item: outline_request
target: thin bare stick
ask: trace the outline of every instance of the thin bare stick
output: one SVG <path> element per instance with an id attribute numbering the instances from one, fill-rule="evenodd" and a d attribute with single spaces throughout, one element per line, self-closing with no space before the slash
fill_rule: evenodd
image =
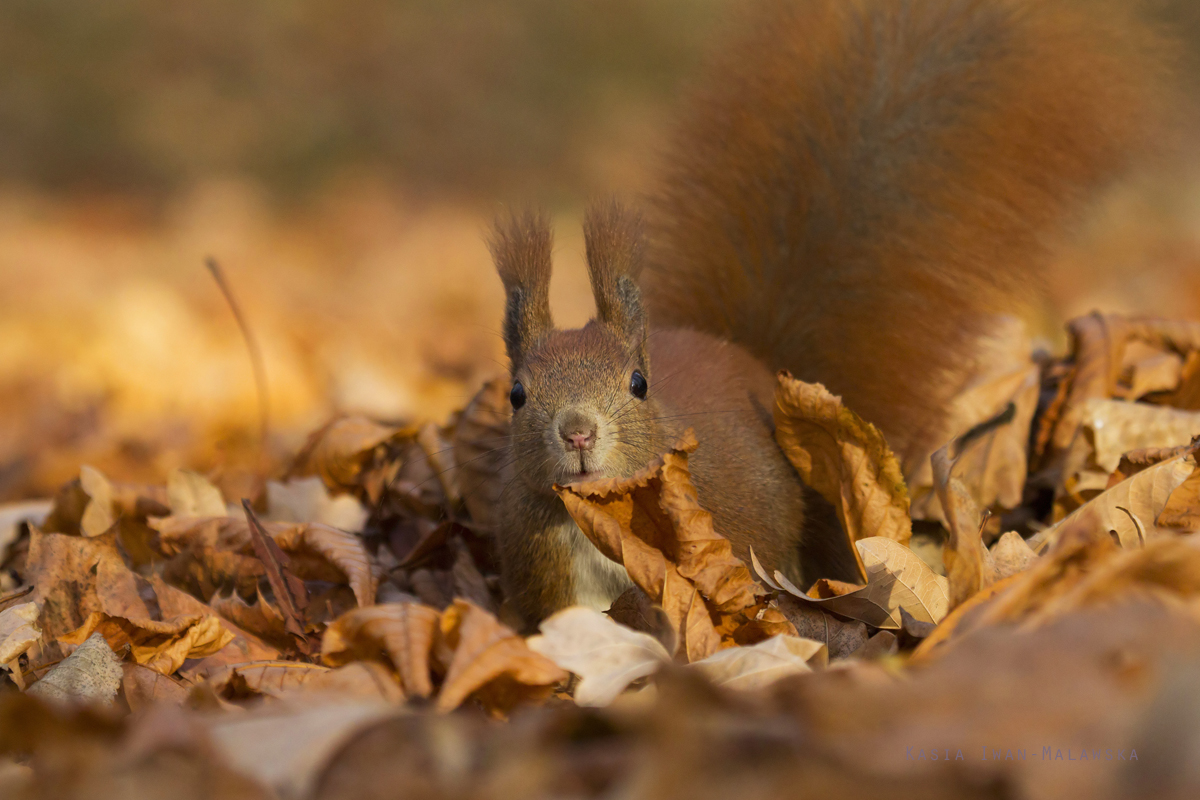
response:
<path id="1" fill-rule="evenodd" d="M 266 450 L 269 425 L 269 408 L 268 387 L 263 359 L 256 339 L 244 316 L 238 303 L 217 261 L 211 257 L 205 259 L 205 265 L 210 272 L 227 302 L 241 331 L 250 359 L 255 382 L 259 409 L 260 437 L 260 446 Z"/>

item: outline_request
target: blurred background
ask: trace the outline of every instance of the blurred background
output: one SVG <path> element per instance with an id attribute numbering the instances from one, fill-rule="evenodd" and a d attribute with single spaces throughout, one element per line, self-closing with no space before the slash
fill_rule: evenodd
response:
<path id="1" fill-rule="evenodd" d="M 558 228 L 552 302 L 560 324 L 580 324 L 591 312 L 577 221 L 586 197 L 615 192 L 632 197 L 649 187 L 676 100 L 727 26 L 735 0 L 476 0 L 470 3 L 371 0 L 160 3 L 149 0 L 5 0 L 0 18 L 0 501 L 48 494 L 86 462 L 125 480 L 159 481 L 172 466 L 189 465 L 233 482 L 256 455 L 257 401 L 246 349 L 227 304 L 202 264 L 208 255 L 218 259 L 262 347 L 270 386 L 271 453 L 279 459 L 333 413 L 361 411 L 386 419 L 441 419 L 465 403 L 483 379 L 504 370 L 498 327 L 502 296 L 481 237 L 500 203 L 536 199 L 553 210 Z M 1188 151 L 1167 168 L 1114 189 L 1083 232 L 1083 245 L 1047 277 L 1053 304 L 1046 330 L 1091 307 L 1193 317 L 1200 308 L 1200 173 Z M 1200 11 L 1193 0 L 1155 3 L 1155 12 L 1186 41 L 1190 59 L 1200 47 Z"/>

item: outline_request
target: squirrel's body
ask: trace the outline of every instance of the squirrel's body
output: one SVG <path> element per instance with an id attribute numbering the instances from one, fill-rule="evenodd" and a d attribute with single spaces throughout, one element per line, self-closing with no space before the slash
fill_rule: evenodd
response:
<path id="1" fill-rule="evenodd" d="M 1019 306 L 1087 201 L 1149 148 L 1160 108 L 1159 38 L 1121 7 L 1065 0 L 770 0 L 750 33 L 716 62 L 681 121 L 650 219 L 650 247 L 644 252 L 639 218 L 613 205 L 591 209 L 586 224 L 588 260 L 599 316 L 582 331 L 555 331 L 549 315 L 550 233 L 545 222 L 530 214 L 499 225 L 492 246 L 507 293 L 505 337 L 513 369 L 515 480 L 505 494 L 500 546 L 508 595 L 528 623 L 576 601 L 602 606 L 629 584 L 621 568 L 604 560 L 576 530 L 551 487 L 554 483 L 631 475 L 691 426 L 701 445 L 688 461 L 701 503 L 742 558 L 751 544 L 763 564 L 806 582 L 819 574 L 846 579 L 851 557 L 842 540 L 806 515 L 807 492 L 774 443 L 771 420 L 775 369 L 788 368 L 801 379 L 823 383 L 884 432 L 908 472 L 951 436 L 946 409 L 974 372 L 973 349 L 994 314 Z M 648 313 L 637 283 L 643 262 Z"/>

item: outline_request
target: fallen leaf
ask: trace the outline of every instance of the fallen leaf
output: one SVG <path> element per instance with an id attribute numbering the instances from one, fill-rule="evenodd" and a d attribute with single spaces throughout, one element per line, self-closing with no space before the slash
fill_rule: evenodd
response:
<path id="1" fill-rule="evenodd" d="M 204 680 L 218 695 L 227 700 L 242 700 L 251 697 L 279 697 L 289 691 L 302 687 L 318 676 L 330 672 L 331 668 L 306 662 L 279 660 L 265 660 L 227 665 L 211 671 Z"/>
<path id="2" fill-rule="evenodd" d="M 801 600 L 842 616 L 862 621 L 876 628 L 897 629 L 901 628 L 900 607 L 904 608 L 917 620 L 938 623 L 948 612 L 948 582 L 946 578 L 936 575 L 919 557 L 906 547 L 884 537 L 873 537 L 856 543 L 867 572 L 867 585 L 859 587 L 848 585 L 834 588 L 831 596 L 819 598 L 806 595 L 777 572 L 775 577 L 791 595 Z M 830 586 L 829 582 L 818 582 L 818 586 Z"/>
<path id="3" fill-rule="evenodd" d="M 1084 407 L 1081 416 L 1084 427 L 1092 432 L 1095 448 L 1095 461 L 1104 472 L 1110 473 L 1117 468 L 1123 455 L 1133 450 L 1152 448 L 1168 448 L 1186 444 L 1200 433 L 1200 412 L 1184 411 L 1168 407 L 1117 400 L 1098 399 L 1089 401 Z"/>
<path id="4" fill-rule="evenodd" d="M 994 571 L 994 580 L 998 581 L 1028 569 L 1039 557 L 1018 532 L 1010 531 L 1001 536 L 990 550 L 990 556 Z"/>
<path id="5" fill-rule="evenodd" d="M 266 517 L 271 520 L 296 523 L 319 523 L 345 531 L 356 533 L 362 530 L 368 518 L 368 512 L 357 498 L 350 494 L 342 494 L 332 498 L 320 477 L 295 478 L 286 482 L 268 481 L 266 485 L 267 503 Z"/>
<path id="6" fill-rule="evenodd" d="M 0 665 L 7 665 L 24 653 L 41 638 L 41 632 L 36 623 L 40 610 L 39 604 L 35 602 L 27 602 L 4 609 L 0 614 Z"/>
<path id="7" fill-rule="evenodd" d="M 182 673 L 190 679 L 204 678 L 211 670 L 233 663 L 274 659 L 279 656 L 279 650 L 266 644 L 257 637 L 227 620 L 219 619 L 221 626 L 233 635 L 233 639 L 219 651 L 185 667 Z M 212 615 L 212 609 L 191 595 L 165 583 L 159 576 L 155 575 L 148 579 L 154 591 L 161 615 L 168 618 L 190 615 Z"/>
<path id="8" fill-rule="evenodd" d="M 886 537 L 904 544 L 912 537 L 908 494 L 899 463 L 877 428 L 861 419 L 821 385 L 802 383 L 784 371 L 778 375 L 774 415 L 777 441 L 803 481 L 833 505 L 843 529 L 853 544 L 867 537 Z"/>
<path id="9" fill-rule="evenodd" d="M 1156 526 L 1164 528 L 1172 528 L 1190 531 L 1200 530 L 1200 467 L 1197 462 L 1197 452 L 1200 448 L 1195 445 L 1182 457 L 1183 463 L 1192 467 L 1192 472 L 1170 494 L 1156 520 Z"/>
<path id="10" fill-rule="evenodd" d="M 785 677 L 811 671 L 813 666 L 823 667 L 829 658 L 825 644 L 803 638 L 780 635 L 751 646 L 727 648 L 687 667 L 701 672 L 716 685 L 731 689 L 748 690 L 761 688 Z"/>
<path id="11" fill-rule="evenodd" d="M 1129 388 L 1125 394 L 1125 400 L 1139 400 L 1150 393 L 1172 391 L 1178 388 L 1181 380 L 1184 361 L 1179 354 L 1171 352 L 1157 352 L 1133 362 L 1130 366 Z"/>
<path id="12" fill-rule="evenodd" d="M 361 539 L 353 534 L 317 523 L 305 524 L 266 522 L 262 525 L 270 537 L 291 559 L 293 572 L 303 579 L 348 583 L 361 605 L 374 603 L 376 580 L 371 572 L 370 561 Z M 245 559 L 255 561 L 249 522 L 243 518 L 223 517 L 211 518 L 166 517 L 151 520 L 151 527 L 158 531 L 162 548 L 171 556 L 182 555 L 190 562 L 198 562 L 218 585 L 245 573 Z M 248 574 L 252 579 L 238 588 L 248 594 L 252 593 L 260 572 Z M 223 556 L 236 557 L 234 561 L 222 561 Z"/>
<path id="13" fill-rule="evenodd" d="M 235 590 L 226 595 L 218 594 L 211 599 L 210 604 L 211 608 L 224 619 L 233 623 L 242 629 L 265 639 L 288 645 L 290 641 L 281 612 L 270 603 L 263 595 L 260 587 L 256 585 L 256 598 L 254 604 L 247 603 Z"/>
<path id="14" fill-rule="evenodd" d="M 982 526 L 985 519 L 978 506 L 954 473 L 956 462 L 950 459 L 949 450 L 957 444 L 953 442 L 936 451 L 931 459 L 934 479 L 934 485 L 947 526 L 949 536 L 943 547 L 943 557 L 949 588 L 949 611 L 994 581 L 994 569 L 982 540 Z"/>
<path id="15" fill-rule="evenodd" d="M 1033 348 L 1024 322 L 1013 315 L 995 318 L 986 335 L 980 337 L 974 352 L 974 380 L 951 399 L 941 441 L 956 441 L 952 456 L 957 465 L 955 473 L 967 492 L 980 507 L 1014 508 L 1020 506 L 1028 469 L 1031 426 L 1038 406 L 1041 370 L 1032 357 Z M 929 458 L 922 458 L 906 474 L 913 518 L 943 522 L 945 518 L 936 493 L 936 483 Z"/>
<path id="16" fill-rule="evenodd" d="M 727 619 L 758 605 L 761 588 L 754 582 L 746 565 L 733 556 L 730 542 L 713 530 L 712 516 L 700 506 L 687 466 L 688 454 L 698 446 L 690 429 L 679 443 L 632 477 L 555 487 L 569 513 L 592 543 L 609 558 L 624 566 L 632 581 L 663 608 L 677 634 L 680 649 L 690 662 L 714 653 L 722 641 L 717 626 L 730 627 Z"/>
<path id="17" fill-rule="evenodd" d="M 80 469 L 80 484 L 89 501 L 84 511 L 80 524 L 82 534 L 87 537 L 99 536 L 109 530 L 115 521 L 113 506 L 113 487 L 106 477 L 96 469 L 85 465 Z"/>
<path id="18" fill-rule="evenodd" d="M 70 645 L 81 645 L 95 633 L 101 633 L 114 651 L 129 644 L 134 661 L 165 675 L 170 675 L 179 669 L 187 659 L 209 656 L 219 651 L 234 638 L 233 634 L 224 628 L 216 616 L 180 616 L 165 620 L 131 619 L 94 611 L 79 629 L 59 637 L 59 642 Z"/>
<path id="19" fill-rule="evenodd" d="M 168 477 L 167 489 L 170 511 L 174 516 L 226 516 L 226 505 L 219 489 L 203 476 L 190 470 L 174 469 Z"/>
<path id="20" fill-rule="evenodd" d="M 293 465 L 290 476 L 318 474 L 327 486 L 345 491 L 352 491 L 361 488 L 360 479 L 377 449 L 390 441 L 414 437 L 416 429 L 382 425 L 360 416 L 338 418 L 312 434 Z"/>
<path id="21" fill-rule="evenodd" d="M 825 644 L 831 661 L 847 657 L 868 640 L 868 628 L 864 622 L 857 620 L 847 621 L 821 608 L 808 604 L 789 594 L 781 594 L 772 602 L 795 628 L 801 638 Z"/>
<path id="22" fill-rule="evenodd" d="M 26 693 L 50 701 L 74 704 L 82 703 L 107 705 L 112 703 L 120 687 L 123 675 L 119 659 L 109 646 L 102 635 L 96 633 L 86 640 L 70 655 L 29 688 Z"/>
<path id="23" fill-rule="evenodd" d="M 670 655 L 658 640 L 648 634 L 633 630 L 617 623 L 604 614 L 587 607 L 575 606 L 556 613 L 540 623 L 541 634 L 526 640 L 530 649 L 546 657 L 560 667 L 579 676 L 581 680 L 574 693 L 575 702 L 582 706 L 607 706 L 634 681 L 652 674 L 670 660 Z"/>
<path id="24" fill-rule="evenodd" d="M 52 509 L 53 502 L 48 500 L 35 500 L 0 505 L 0 559 L 3 559 L 5 552 L 9 546 L 15 542 L 19 533 L 21 524 L 27 522 L 34 526 L 40 526 Z"/>
<path id="25" fill-rule="evenodd" d="M 1149 467 L 1185 453 L 1194 445 L 1190 444 L 1176 447 L 1164 448 L 1146 448 L 1130 451 L 1122 455 L 1116 470 L 1110 474 L 1105 489 L 1111 488 L 1126 479 Z"/>
<path id="26" fill-rule="evenodd" d="M 145 666 L 135 663 L 123 663 L 122 668 L 122 692 L 132 712 L 139 713 L 162 704 L 182 706 L 187 698 L 189 689 L 176 679 Z"/>
<path id="27" fill-rule="evenodd" d="M 1156 537 L 1176 535 L 1185 529 L 1158 526 L 1156 521 L 1173 492 L 1193 473 L 1193 466 L 1180 455 L 1145 469 L 1100 494 L 1065 518 L 1044 533 L 1045 542 L 1053 543 L 1066 530 L 1081 524 L 1115 534 L 1122 547 L 1139 547 Z"/>
<path id="28" fill-rule="evenodd" d="M 531 650 L 522 638 L 498 621 L 489 613 L 466 601 L 457 600 L 443 613 L 440 625 L 440 635 L 446 646 L 453 654 L 446 666 L 446 676 L 436 701 L 437 710 L 446 712 L 458 707 L 468 696 L 473 696 L 492 712 L 504 713 L 518 703 L 543 698 L 549 695 L 556 685 L 568 677 L 567 673 L 545 657 Z"/>
<path id="29" fill-rule="evenodd" d="M 890 630 L 880 630 L 869 638 L 865 644 L 851 656 L 853 660 L 866 661 L 877 661 L 896 654 L 899 648 L 897 635 Z"/>
<path id="30" fill-rule="evenodd" d="M 430 658 L 440 619 L 438 611 L 427 606 L 411 603 L 388 603 L 355 610 L 343 615 L 327 628 L 322 644 L 322 661 L 331 666 L 339 666 L 353 661 L 386 658 L 397 672 L 404 692 L 411 696 L 426 698 L 433 694 Z"/>
<path id="31" fill-rule="evenodd" d="M 453 456 L 458 468 L 458 480 L 463 501 L 474 523 L 489 528 L 494 528 L 497 522 L 496 515 L 505 481 L 503 474 L 510 450 L 511 405 L 509 401 L 510 383 L 507 378 L 499 378 L 486 383 L 465 408 L 458 421 L 453 438 Z"/>
<path id="32" fill-rule="evenodd" d="M 257 519 L 248 500 L 242 502 L 250 530 L 251 542 L 255 555 L 264 565 L 269 583 L 284 618 L 285 629 L 295 637 L 301 653 L 312 653 L 312 647 L 306 636 L 302 612 L 308 606 L 308 596 L 304 582 L 292 572 L 290 561 Z"/>

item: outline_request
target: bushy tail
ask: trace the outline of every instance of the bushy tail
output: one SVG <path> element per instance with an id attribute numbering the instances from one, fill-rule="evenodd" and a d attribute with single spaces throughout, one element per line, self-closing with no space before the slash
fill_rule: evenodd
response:
<path id="1" fill-rule="evenodd" d="M 884 431 L 908 469 L 955 432 L 944 430 L 948 401 L 970 377 L 972 347 L 991 317 L 1036 293 L 1037 278 L 1086 200 L 1154 146 L 1167 105 L 1164 38 L 1129 12 L 1128 4 L 1063 0 L 795 0 L 765 4 L 748 34 L 712 65 L 679 125 L 651 220 L 652 245 L 645 279 L 653 323 L 705 330 L 741 342 L 774 368 L 787 368 L 802 379 L 822 382 Z"/>

